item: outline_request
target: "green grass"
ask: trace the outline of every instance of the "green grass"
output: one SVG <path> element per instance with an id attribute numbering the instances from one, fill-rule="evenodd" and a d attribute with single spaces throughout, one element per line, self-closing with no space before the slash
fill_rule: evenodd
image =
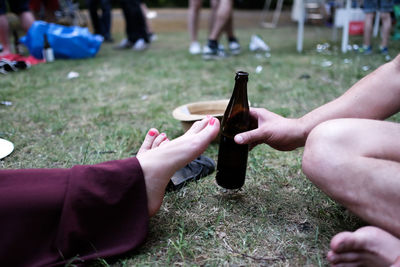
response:
<path id="1" fill-rule="evenodd" d="M 332 43 L 328 53 L 316 53 L 316 44 L 330 41 L 330 30 L 322 27 L 306 27 L 304 53 L 298 54 L 295 50 L 296 27 L 284 27 L 273 30 L 251 29 L 238 30 L 238 34 L 245 51 L 239 56 L 209 63 L 187 53 L 187 32 L 159 34 L 159 39 L 147 52 L 137 53 L 131 51 L 115 52 L 106 44 L 95 58 L 86 60 L 58 60 L 54 63 L 37 65 L 28 70 L 0 77 L 0 100 L 13 101 L 12 107 L 0 106 L 0 137 L 10 140 L 15 144 L 15 150 L 11 156 L 0 162 L 0 168 L 38 168 L 70 167 L 76 164 L 91 164 L 113 159 L 129 157 L 138 149 L 147 130 L 155 126 L 172 138 L 182 134 L 181 124 L 172 118 L 171 112 L 175 107 L 193 101 L 229 98 L 233 87 L 235 70 L 249 71 L 248 95 L 252 106 L 266 108 L 288 117 L 297 117 L 338 96 L 358 80 L 386 61 L 382 55 L 361 56 L 354 53 L 340 54 L 340 43 Z M 301 171 L 302 148 L 292 152 L 278 152 L 265 145 L 250 151 L 246 183 L 240 193 L 228 196 L 215 185 L 215 173 L 176 192 L 168 193 L 160 212 L 150 220 L 150 232 L 144 246 L 114 262 L 99 261 L 97 265 L 148 266 L 182 265 L 187 266 L 218 266 L 222 265 L 245 266 L 323 266 L 327 264 L 325 257 L 331 236 L 340 231 L 356 229 L 364 223 L 327 197 L 305 178 Z M 252 33 L 260 33 L 272 49 L 270 58 L 251 53 L 246 49 Z M 216 160 L 218 147 L 213 143 L 205 153 Z M 67 80 L 67 74 L 71 71 L 79 72 L 79 79 Z M 333 62 L 331 67 L 320 66 L 326 60 Z M 360 37 L 351 37 L 352 43 L 361 43 Z M 392 42 L 391 51 L 398 51 L 399 45 Z M 310 79 L 298 79 L 304 73 L 310 75 Z M 261 73 L 254 72 L 257 66 L 263 66 Z M 362 66 L 370 66 L 368 71 L 363 71 Z M 400 121 L 397 115 L 390 120 Z M 350 59 L 351 63 L 345 64 L 344 59 Z"/>

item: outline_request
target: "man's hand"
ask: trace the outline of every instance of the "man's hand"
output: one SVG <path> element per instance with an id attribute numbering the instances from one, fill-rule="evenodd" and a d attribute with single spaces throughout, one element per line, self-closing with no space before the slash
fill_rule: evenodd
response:
<path id="1" fill-rule="evenodd" d="M 265 143 L 278 150 L 287 151 L 293 150 L 299 147 L 304 146 L 307 135 L 301 123 L 298 119 L 288 119 L 262 108 L 250 108 L 250 114 L 254 129 L 243 133 L 237 134 L 234 139 L 237 144 L 249 144 L 251 149 L 252 148 L 259 144 Z"/>

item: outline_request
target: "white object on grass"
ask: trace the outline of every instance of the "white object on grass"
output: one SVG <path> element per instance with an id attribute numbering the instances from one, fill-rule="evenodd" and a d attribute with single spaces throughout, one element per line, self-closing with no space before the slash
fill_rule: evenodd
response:
<path id="1" fill-rule="evenodd" d="M 14 145 L 10 141 L 3 139 L 0 138 L 0 159 L 2 159 L 11 154 L 14 149 Z"/>

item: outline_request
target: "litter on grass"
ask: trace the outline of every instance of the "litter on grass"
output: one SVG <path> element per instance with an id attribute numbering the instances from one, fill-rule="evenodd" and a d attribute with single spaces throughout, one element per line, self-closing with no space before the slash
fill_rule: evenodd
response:
<path id="1" fill-rule="evenodd" d="M 72 71 L 68 73 L 67 78 L 70 79 L 78 78 L 79 77 L 79 73 Z"/>
<path id="2" fill-rule="evenodd" d="M 0 104 L 3 105 L 8 106 L 12 106 L 13 103 L 10 101 L 0 101 Z"/>

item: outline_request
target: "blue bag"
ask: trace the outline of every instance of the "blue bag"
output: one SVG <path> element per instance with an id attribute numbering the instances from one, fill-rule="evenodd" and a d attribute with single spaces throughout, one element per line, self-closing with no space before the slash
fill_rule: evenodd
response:
<path id="1" fill-rule="evenodd" d="M 20 41 L 28 47 L 30 54 L 39 59 L 43 58 L 42 52 L 44 44 L 44 34 L 46 34 L 48 41 L 54 52 L 55 58 L 74 59 L 93 57 L 97 54 L 103 41 L 103 37 L 99 35 L 95 35 L 89 32 L 88 28 L 86 28 L 75 26 L 65 26 L 52 23 L 48 23 L 43 21 L 35 21 L 30 28 L 25 36 L 22 37 Z"/>

